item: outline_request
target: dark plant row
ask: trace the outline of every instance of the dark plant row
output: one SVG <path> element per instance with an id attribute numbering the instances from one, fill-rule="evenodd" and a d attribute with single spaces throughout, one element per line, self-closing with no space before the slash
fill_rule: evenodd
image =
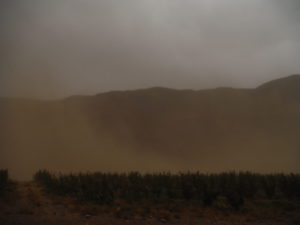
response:
<path id="1" fill-rule="evenodd" d="M 246 172 L 237 173 L 233 172 L 216 174 L 186 173 L 174 174 L 166 173 L 146 174 L 142 174 L 135 172 L 119 174 L 115 173 L 98 173 L 74 174 L 64 175 L 62 174 L 56 175 L 45 170 L 36 173 L 34 179 L 43 185 L 48 192 L 61 195 L 75 197 L 81 200 L 94 202 L 98 204 L 107 205 L 115 204 L 121 202 L 133 203 L 148 202 L 154 203 L 189 202 L 209 206 L 213 204 L 217 199 L 224 199 L 233 209 L 238 209 L 243 205 L 246 200 L 258 198 L 263 199 L 285 198 L 293 200 L 300 199 L 300 174 L 271 174 L 265 175 Z"/>

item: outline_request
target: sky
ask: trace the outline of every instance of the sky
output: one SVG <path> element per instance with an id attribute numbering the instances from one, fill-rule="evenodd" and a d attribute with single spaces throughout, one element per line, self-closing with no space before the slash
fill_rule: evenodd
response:
<path id="1" fill-rule="evenodd" d="M 294 0 L 125 0 L 0 0 L 0 96 L 12 96 L 46 98 L 59 98 L 81 94 L 87 95 L 114 90 L 127 90 L 160 86 L 181 89 L 201 89 L 221 87 L 253 88 L 267 81 L 292 74 L 300 73 L 300 0 Z"/>

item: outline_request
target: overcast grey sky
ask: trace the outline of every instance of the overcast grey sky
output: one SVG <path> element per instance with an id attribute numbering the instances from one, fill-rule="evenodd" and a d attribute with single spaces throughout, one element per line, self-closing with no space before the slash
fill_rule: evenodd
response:
<path id="1" fill-rule="evenodd" d="M 110 90 L 124 90 L 159 86 L 194 89 L 211 88 L 221 86 L 244 87 L 254 87 L 268 80 L 291 74 L 300 73 L 300 0 L 295 0 L 0 0 L 0 77 L 1 85 L 0 95 L 40 97 L 62 97 L 75 94 L 93 94 Z"/>

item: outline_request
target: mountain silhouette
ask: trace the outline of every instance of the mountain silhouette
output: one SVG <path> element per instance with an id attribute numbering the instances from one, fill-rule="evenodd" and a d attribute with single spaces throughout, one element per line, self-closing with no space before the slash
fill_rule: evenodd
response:
<path id="1" fill-rule="evenodd" d="M 14 177 L 26 179 L 38 169 L 43 168 L 59 171 L 126 171 L 130 170 L 151 171 L 165 170 L 170 171 L 199 170 L 203 172 L 214 172 L 226 170 L 248 170 L 260 172 L 299 172 L 300 146 L 300 74 L 287 77 L 265 83 L 254 89 L 220 88 L 196 91 L 192 90 L 177 90 L 159 87 L 129 91 L 115 91 L 89 96 L 73 96 L 62 100 L 50 101 L 0 98 L 0 119 L 1 123 L 0 136 L 0 165 L 11 170 Z"/>

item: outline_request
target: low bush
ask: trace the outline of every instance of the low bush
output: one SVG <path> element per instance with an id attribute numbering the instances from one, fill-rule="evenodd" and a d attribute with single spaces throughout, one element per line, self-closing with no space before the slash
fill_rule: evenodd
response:
<path id="1" fill-rule="evenodd" d="M 122 202 L 131 203 L 138 203 L 149 202 L 155 204 L 173 203 L 181 202 L 210 206 L 220 197 L 226 200 L 233 209 L 238 210 L 244 205 L 245 201 L 258 197 L 268 199 L 281 198 L 300 199 L 300 178 L 299 174 L 273 174 L 265 175 L 246 172 L 235 173 L 235 172 L 215 174 L 187 173 L 173 174 L 168 173 L 142 174 L 137 172 L 125 173 L 99 173 L 73 174 L 53 174 L 45 170 L 37 172 L 34 177 L 35 180 L 43 185 L 47 191 L 56 194 L 69 196 L 103 205 L 111 205 Z"/>

